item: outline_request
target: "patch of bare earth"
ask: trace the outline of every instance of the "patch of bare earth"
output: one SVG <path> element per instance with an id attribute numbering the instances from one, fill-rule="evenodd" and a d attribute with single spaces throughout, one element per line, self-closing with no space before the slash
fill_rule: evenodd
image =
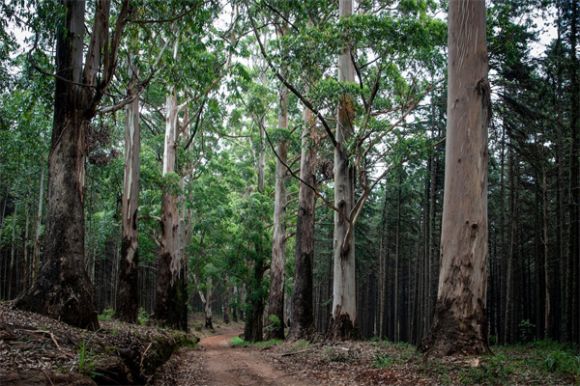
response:
<path id="1" fill-rule="evenodd" d="M 198 386 L 220 386 L 224 385 L 239 386 L 261 385 L 268 386 L 307 386 L 313 384 L 293 373 L 277 367 L 262 350 L 254 348 L 235 348 L 230 345 L 231 339 L 239 335 L 239 331 L 222 331 L 222 334 L 203 338 L 198 349 L 182 350 L 164 366 L 163 370 L 156 378 L 155 385 Z"/>

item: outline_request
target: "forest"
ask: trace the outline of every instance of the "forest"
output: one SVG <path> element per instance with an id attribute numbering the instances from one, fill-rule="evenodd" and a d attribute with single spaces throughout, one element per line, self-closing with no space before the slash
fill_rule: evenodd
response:
<path id="1" fill-rule="evenodd" d="M 575 0 L 20 0 L 1 0 L 0 9 L 0 384 L 304 385 L 413 384 L 580 384 L 580 31 L 580 4 Z M 39 361 L 18 362 L 24 354 Z M 241 370 L 233 364 L 254 363 Z"/>

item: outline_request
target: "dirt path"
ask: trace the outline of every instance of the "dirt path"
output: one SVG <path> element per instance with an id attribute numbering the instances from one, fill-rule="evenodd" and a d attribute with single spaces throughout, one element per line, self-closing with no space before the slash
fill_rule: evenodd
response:
<path id="1" fill-rule="evenodd" d="M 156 375 L 151 384 L 155 386 L 272 386 L 310 386 L 313 382 L 306 382 L 295 376 L 274 367 L 272 359 L 260 350 L 255 348 L 235 348 L 230 345 L 232 338 L 239 335 L 240 331 L 229 327 L 219 330 L 218 335 L 207 336 L 201 339 L 197 348 L 182 348 L 176 353 L 171 358 Z"/>
<path id="2" fill-rule="evenodd" d="M 200 341 L 200 346 L 204 348 L 204 378 L 209 386 L 233 385 L 238 386 L 263 385 L 270 386 L 306 386 L 307 384 L 300 380 L 275 368 L 263 358 L 258 350 L 249 348 L 234 348 L 230 347 L 230 343 L 231 339 L 239 334 L 239 332 L 231 332 L 226 334 L 207 337 Z"/>

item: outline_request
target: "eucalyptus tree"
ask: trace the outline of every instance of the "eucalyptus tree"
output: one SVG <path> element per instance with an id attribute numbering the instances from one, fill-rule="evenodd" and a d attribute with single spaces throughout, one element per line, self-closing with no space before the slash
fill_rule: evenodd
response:
<path id="1" fill-rule="evenodd" d="M 276 76 L 310 110 L 320 123 L 325 141 L 335 149 L 339 146 L 337 139 L 344 140 L 332 128 L 334 119 L 328 116 L 340 103 L 341 95 L 353 95 L 349 108 L 352 114 L 343 116 L 345 123 L 349 117 L 352 121 L 353 133 L 342 147 L 344 165 L 356 174 L 357 186 L 353 186 L 347 194 L 352 205 L 348 211 L 336 206 L 346 204 L 345 197 L 332 204 L 313 187 L 317 196 L 322 198 L 326 205 L 342 215 L 338 217 L 343 231 L 334 246 L 336 253 L 354 251 L 354 245 L 350 245 L 356 221 L 370 193 L 388 169 L 389 165 L 381 165 L 385 151 L 377 151 L 376 146 L 384 141 L 391 129 L 401 124 L 418 103 L 428 85 L 423 81 L 402 73 L 400 66 L 412 66 L 421 73 L 419 64 L 435 53 L 443 35 L 441 24 L 430 16 L 428 2 L 420 2 L 414 5 L 406 3 L 388 10 L 373 2 L 359 4 L 363 15 L 340 18 L 335 23 L 336 10 L 330 13 L 308 33 L 319 41 L 317 58 L 332 58 L 332 53 L 347 49 L 350 61 L 342 61 L 358 75 L 350 81 L 338 82 L 331 74 L 337 68 L 323 61 L 321 75 L 307 88 L 291 76 L 285 76 L 278 70 L 281 66 L 275 49 L 270 52 L 260 39 L 256 23 L 252 19 L 255 35 L 263 55 Z M 337 321 L 330 334 L 336 337 L 345 337 L 355 334 L 354 328 L 356 324 L 354 290 L 342 295 L 339 290 L 344 287 L 341 277 L 352 277 L 351 273 L 343 275 L 338 268 L 334 283 L 336 289 L 334 317 Z M 304 7 L 306 15 L 309 11 L 325 9 L 323 2 L 315 2 Z M 309 45 L 295 40 L 292 57 Z M 348 302 L 348 318 L 341 310 L 344 302 Z M 305 27 L 297 23 L 291 27 L 303 31 Z M 378 178 L 370 179 L 379 168 Z M 395 91 L 396 98 L 389 95 L 389 91 Z M 344 258 L 342 263 L 337 260 L 337 268 L 344 264 Z M 348 266 L 354 269 L 354 259 Z M 409 39 L 413 41 L 413 46 L 407 44 Z M 339 320 L 351 322 L 339 324 Z M 266 7 L 273 8 L 269 2 Z M 354 181 L 354 175 L 348 179 Z"/>
<path id="2" fill-rule="evenodd" d="M 488 252 L 487 185 L 488 154 L 487 145 L 487 134 L 490 109 L 490 87 L 487 79 L 488 65 L 486 35 L 486 16 L 485 1 L 452 0 L 449 5 L 448 39 L 449 53 L 448 79 L 449 83 L 447 110 L 448 117 L 446 143 L 446 165 L 441 246 L 442 256 L 437 300 L 431 334 L 425 344 L 426 351 L 433 355 L 479 354 L 488 352 L 486 315 L 485 311 L 487 278 L 486 261 Z"/>
<path id="3" fill-rule="evenodd" d="M 122 0 L 111 31 L 111 1 L 96 1 L 92 32 L 89 36 L 90 42 L 83 62 L 85 30 L 85 2 L 63 0 L 60 4 L 63 8 L 57 34 L 54 112 L 54 119 L 49 162 L 48 193 L 45 262 L 33 287 L 17 301 L 17 307 L 45 314 L 76 326 L 94 329 L 99 328 L 94 304 L 94 289 L 84 268 L 84 213 L 85 141 L 91 118 L 96 114 L 100 102 L 113 78 L 117 63 L 117 56 L 124 29 L 131 15 L 130 0 Z"/>

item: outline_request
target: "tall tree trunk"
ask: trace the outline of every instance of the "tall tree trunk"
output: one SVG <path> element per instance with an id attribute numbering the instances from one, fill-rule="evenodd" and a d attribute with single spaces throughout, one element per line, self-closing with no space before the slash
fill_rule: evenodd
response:
<path id="1" fill-rule="evenodd" d="M 40 265 L 41 236 L 42 226 L 42 217 L 44 201 L 44 191 L 45 169 L 42 167 L 40 179 L 40 184 L 38 198 L 38 204 L 36 216 L 35 221 L 35 231 L 33 251 L 32 262 L 31 277 L 31 281 L 33 284 L 36 280 Z"/>
<path id="2" fill-rule="evenodd" d="M 23 263 L 24 265 L 22 270 L 23 272 L 23 279 L 21 285 L 18 290 L 20 293 L 22 289 L 27 289 L 31 275 L 31 271 L 29 261 L 29 239 L 30 217 L 30 210 L 28 204 L 25 203 L 25 224 L 23 242 Z"/>
<path id="3" fill-rule="evenodd" d="M 394 304 L 393 308 L 394 330 L 394 341 L 397 342 L 400 340 L 400 310 L 399 303 L 400 293 L 399 289 L 400 285 L 399 274 L 400 268 L 400 236 L 401 214 L 401 194 L 402 174 L 402 170 L 398 169 L 397 203 L 397 213 L 395 235 L 395 255 L 394 278 L 394 289 L 393 294 Z"/>
<path id="4" fill-rule="evenodd" d="M 279 143 L 277 151 L 279 158 L 276 165 L 276 178 L 274 212 L 274 222 L 272 252 L 272 257 L 270 271 L 270 286 L 268 310 L 269 320 L 270 325 L 267 331 L 267 339 L 284 339 L 284 274 L 286 239 L 286 226 L 285 222 L 286 204 L 287 199 L 286 188 L 287 172 L 284 164 L 287 162 L 288 145 L 286 139 Z M 287 130 L 288 126 L 288 90 L 282 85 L 279 92 L 279 114 L 278 125 L 280 130 Z M 269 318 L 277 319 L 275 322 Z"/>
<path id="5" fill-rule="evenodd" d="M 570 152 L 570 200 L 569 204 L 570 218 L 569 257 L 568 273 L 571 277 L 568 281 L 568 333 L 570 341 L 580 342 L 580 218 L 580 160 L 579 156 L 580 136 L 578 132 L 580 108 L 580 85 L 578 79 L 578 73 L 579 63 L 576 50 L 578 30 L 578 5 L 576 1 L 571 1 L 570 37 L 570 81 L 571 85 L 570 128 L 571 133 Z"/>
<path id="6" fill-rule="evenodd" d="M 490 93 L 487 79 L 488 65 L 486 40 L 485 0 L 451 0 L 449 4 L 448 44 L 449 48 L 449 61 L 448 121 L 447 130 L 444 205 L 441 244 L 442 261 L 439 279 L 438 295 L 434 319 L 430 337 L 424 343 L 424 349 L 431 355 L 476 354 L 489 352 L 487 340 L 487 327 L 485 311 L 486 297 L 486 266 L 488 233 L 487 226 L 487 170 L 488 166 L 487 135 Z"/>
<path id="7" fill-rule="evenodd" d="M 552 321 L 551 308 L 551 268 L 549 250 L 549 237 L 548 233 L 549 229 L 549 219 L 548 215 L 549 211 L 548 205 L 548 190 L 546 172 L 545 167 L 542 167 L 542 238 L 544 266 L 544 300 L 544 329 L 543 334 L 544 338 L 549 338 L 552 330 L 551 321 Z"/>
<path id="8" fill-rule="evenodd" d="M 175 172 L 178 116 L 176 95 L 174 88 L 166 98 L 166 126 L 163 165 L 163 176 L 167 178 L 162 200 L 162 233 L 160 251 L 158 262 L 158 270 L 156 296 L 155 319 L 167 326 L 187 330 L 187 295 L 184 287 L 185 285 L 184 269 L 179 252 L 179 215 L 177 205 L 177 197 L 175 191 L 175 180 L 171 177 Z"/>
<path id="9" fill-rule="evenodd" d="M 336 145 L 334 151 L 334 204 L 337 210 L 334 215 L 333 256 L 334 265 L 333 276 L 333 298 L 331 326 L 328 333 L 332 338 L 345 339 L 357 336 L 356 303 L 355 247 L 354 230 L 349 228 L 354 226 L 354 220 L 350 218 L 354 203 L 354 193 L 355 171 L 354 166 L 349 163 L 347 144 L 353 133 L 354 109 L 354 102 L 351 96 L 345 93 L 340 98 L 337 116 L 336 137 Z M 354 66 L 351 59 L 351 48 L 348 42 L 344 42 L 344 46 L 339 57 L 338 68 L 340 82 L 354 82 Z M 349 18 L 352 14 L 352 0 L 339 0 L 339 16 L 343 19 Z"/>
<path id="10" fill-rule="evenodd" d="M 304 121 L 301 140 L 300 179 L 310 185 L 309 187 L 301 181 L 299 189 L 299 198 L 296 231 L 295 264 L 295 271 L 294 290 L 292 300 L 292 322 L 289 335 L 294 339 L 299 339 L 310 336 L 314 327 L 313 292 L 313 271 L 315 216 L 315 192 L 311 189 L 316 186 L 315 167 L 318 140 L 316 129 L 316 119 L 312 111 L 304 107 L 303 117 Z"/>
<path id="11" fill-rule="evenodd" d="M 515 310 L 514 304 L 515 282 L 514 275 L 516 263 L 516 257 L 517 253 L 516 248 L 518 214 L 518 207 L 517 184 L 519 177 L 519 172 L 517 162 L 515 158 L 514 150 L 510 147 L 508 155 L 508 159 L 510 178 L 510 228 L 509 245 L 506 256 L 507 260 L 506 264 L 505 297 L 504 337 L 503 342 L 510 343 L 514 340 Z"/>
<path id="12" fill-rule="evenodd" d="M 212 316 L 212 302 L 213 286 L 213 282 L 211 276 L 208 276 L 206 283 L 206 292 L 204 308 L 205 320 L 205 328 L 212 330 L 214 329 L 213 325 Z"/>
<path id="13" fill-rule="evenodd" d="M 381 340 L 385 337 L 386 329 L 385 319 L 386 311 L 386 297 L 388 280 L 386 280 L 387 252 L 388 249 L 386 233 L 387 229 L 387 207 L 388 201 L 387 199 L 386 184 L 385 189 L 381 214 L 380 231 L 379 238 L 380 236 L 380 248 L 378 256 L 379 260 L 379 282 L 378 291 L 379 295 L 378 328 L 378 335 Z"/>
<path id="14" fill-rule="evenodd" d="M 15 286 L 14 280 L 15 274 L 15 269 L 14 269 L 16 257 L 16 235 L 18 204 L 16 204 L 14 212 L 12 215 L 11 247 L 10 250 L 10 262 L 9 267 L 8 276 L 5 276 L 5 280 L 7 280 L 8 286 L 7 284 L 8 294 L 8 299 L 13 299 L 13 290 Z"/>
<path id="15" fill-rule="evenodd" d="M 248 291 L 246 295 L 247 311 L 245 314 L 244 340 L 254 342 L 263 340 L 263 324 L 264 302 L 263 296 L 260 292 L 259 287 L 262 281 L 265 270 L 264 260 L 260 256 L 263 256 L 263 251 L 258 249 L 257 253 L 258 257 L 254 263 L 252 281 L 250 284 L 252 291 Z"/>
<path id="16" fill-rule="evenodd" d="M 77 84 L 83 83 L 82 73 L 85 6 L 85 1 L 64 0 L 64 23 L 60 26 L 57 34 L 56 63 L 58 77 L 55 81 L 56 86 L 54 108 L 54 120 L 49 161 L 48 196 L 46 231 L 45 262 L 35 284 L 27 294 L 18 300 L 17 307 L 42 313 L 79 327 L 94 329 L 98 328 L 97 314 L 94 305 L 94 289 L 84 268 L 84 213 L 85 139 L 91 116 L 86 110 L 91 96 L 88 89 Z"/>
<path id="17" fill-rule="evenodd" d="M 49 164 L 47 219 L 46 225 L 45 262 L 34 285 L 15 304 L 19 308 L 42 313 L 78 327 L 94 329 L 98 328 L 97 314 L 94 305 L 94 289 L 84 268 L 84 199 L 86 136 L 90 122 L 113 77 L 117 62 L 117 55 L 124 28 L 131 15 L 130 0 L 123 0 L 117 18 L 113 34 L 109 36 L 109 20 L 111 0 L 95 1 L 94 23 L 83 68 L 83 59 L 85 28 L 85 1 L 61 0 L 63 23 L 58 27 L 56 50 L 56 69 L 54 115 Z"/>
<path id="18" fill-rule="evenodd" d="M 127 106 L 126 110 L 125 147 L 125 161 L 122 203 L 122 237 L 118 287 L 116 303 L 116 317 L 124 321 L 132 323 L 137 322 L 139 300 L 138 285 L 138 245 L 137 224 L 140 170 L 140 136 L 139 113 L 139 94 L 137 86 L 138 76 L 136 63 L 129 63 L 130 73 L 132 79 L 127 91 L 128 97 L 135 98 Z"/>

